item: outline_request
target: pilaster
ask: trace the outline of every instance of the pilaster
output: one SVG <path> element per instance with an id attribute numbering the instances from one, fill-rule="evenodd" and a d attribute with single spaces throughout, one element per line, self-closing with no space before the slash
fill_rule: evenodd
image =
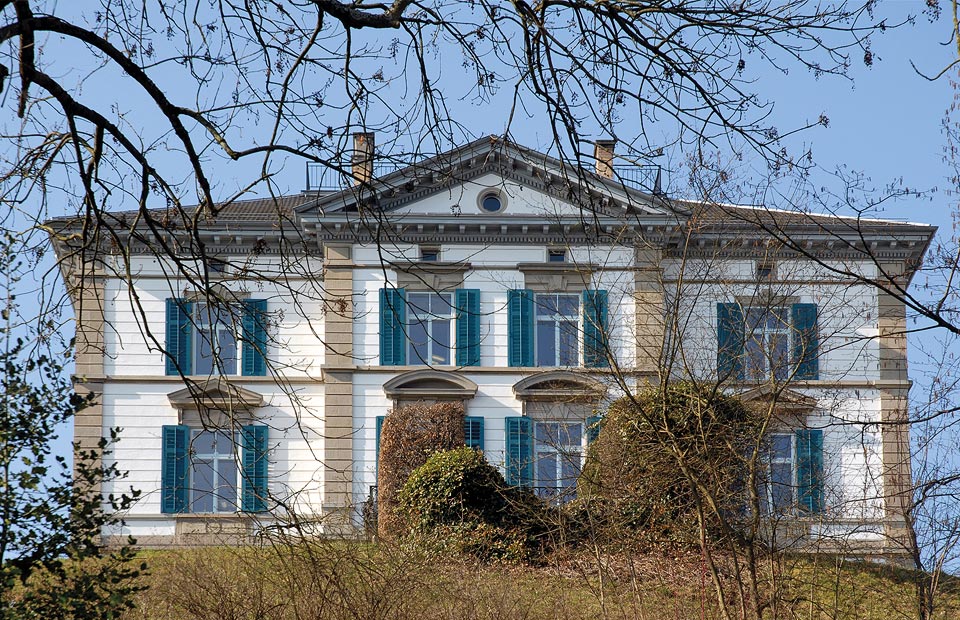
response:
<path id="1" fill-rule="evenodd" d="M 353 370 L 355 363 L 353 352 L 353 266 L 351 245 L 328 245 L 324 247 L 325 267 L 325 337 L 326 353 L 324 373 L 325 390 L 324 403 L 324 456 L 323 507 L 325 532 L 329 534 L 347 534 L 352 527 L 353 409 Z"/>
<path id="2" fill-rule="evenodd" d="M 904 303 L 885 291 L 878 289 L 879 365 L 879 375 L 882 383 L 903 386 L 881 389 L 880 394 L 884 500 L 885 508 L 885 533 L 893 553 L 908 553 L 912 545 L 907 514 L 911 500 L 912 481 L 909 438 L 908 381 L 907 366 L 906 315 Z M 897 266 L 884 266 L 887 272 L 896 275 Z"/>
<path id="3" fill-rule="evenodd" d="M 655 375 L 659 372 L 665 336 L 664 297 L 662 269 L 662 252 L 654 249 L 643 249 L 636 252 L 635 291 L 636 320 L 635 324 L 636 344 L 636 365 L 639 372 Z"/>
<path id="4" fill-rule="evenodd" d="M 98 450 L 100 441 L 104 434 L 102 400 L 104 373 L 104 305 L 105 279 L 95 276 L 95 266 L 87 262 L 74 281 L 73 297 L 76 320 L 74 388 L 79 395 L 89 397 L 89 404 L 74 416 L 74 439 L 79 451 Z M 100 481 L 86 488 L 91 493 L 98 496 L 101 492 Z M 99 455 L 89 465 L 98 466 L 102 463 Z M 75 454 L 75 464 L 79 459 L 79 454 Z"/>

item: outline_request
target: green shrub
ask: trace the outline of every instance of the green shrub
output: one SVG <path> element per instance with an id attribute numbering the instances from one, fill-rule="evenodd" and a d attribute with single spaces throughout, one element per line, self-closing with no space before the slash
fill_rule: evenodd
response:
<path id="1" fill-rule="evenodd" d="M 416 528 L 428 528 L 443 524 L 450 524 L 476 520 L 492 523 L 500 523 L 509 507 L 505 491 L 508 487 L 499 471 L 487 462 L 481 453 L 471 448 L 464 448 L 434 453 L 425 463 L 411 474 L 398 497 L 401 512 L 409 526 Z"/>
<path id="2" fill-rule="evenodd" d="M 498 470 L 487 462 L 480 452 L 467 447 L 432 454 L 425 464 L 414 471 L 398 495 L 398 512 L 412 537 L 420 544 L 427 545 L 436 550 L 470 555 L 482 560 L 529 561 L 539 556 L 548 545 L 546 536 L 550 523 L 555 523 L 559 513 L 550 509 L 531 492 L 508 485 Z"/>

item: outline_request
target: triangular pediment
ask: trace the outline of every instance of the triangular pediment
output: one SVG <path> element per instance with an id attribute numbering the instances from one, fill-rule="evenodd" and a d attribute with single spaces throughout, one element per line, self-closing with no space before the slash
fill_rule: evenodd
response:
<path id="1" fill-rule="evenodd" d="M 811 410 L 817 406 L 817 399 L 786 388 L 766 384 L 739 394 L 740 400 L 746 403 L 767 404 L 773 404 L 776 408 L 784 410 Z"/>
<path id="2" fill-rule="evenodd" d="M 663 197 L 642 191 L 636 187 L 564 164 L 548 155 L 490 136 L 377 178 L 367 185 L 351 187 L 320 197 L 296 209 L 302 218 L 322 220 L 364 213 L 390 213 L 395 218 L 399 216 L 484 217 L 491 219 L 506 219 L 525 216 L 583 217 L 584 212 L 602 218 L 621 218 L 628 214 L 632 217 L 665 218 L 674 223 L 685 216 Z M 486 213 L 480 208 L 477 197 L 487 190 L 501 191 L 506 203 L 502 212 Z"/>
<path id="3" fill-rule="evenodd" d="M 263 405 L 263 395 L 232 384 L 225 379 L 219 377 L 197 382 L 191 382 L 184 388 L 168 394 L 168 399 L 172 406 L 182 409 L 189 408 L 215 409 L 222 411 L 246 411 Z"/>

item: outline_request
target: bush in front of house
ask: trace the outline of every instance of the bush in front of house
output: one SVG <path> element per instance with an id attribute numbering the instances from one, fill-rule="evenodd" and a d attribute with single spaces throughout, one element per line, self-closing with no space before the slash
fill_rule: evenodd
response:
<path id="1" fill-rule="evenodd" d="M 385 417 L 380 434 L 380 444 L 378 466 L 378 491 L 377 526 L 379 537 L 390 538 L 403 533 L 404 529 L 396 514 L 396 496 L 414 470 L 424 464 L 433 453 L 464 446 L 464 408 L 460 401 L 434 404 L 418 403 L 396 408 Z"/>
<path id="2" fill-rule="evenodd" d="M 398 495 L 398 514 L 407 528 L 407 535 L 421 545 L 427 545 L 437 550 L 467 555 L 486 561 L 533 561 L 549 546 L 546 535 L 558 515 L 529 491 L 508 485 L 498 470 L 487 462 L 482 453 L 471 448 L 464 447 L 434 454 L 425 463 L 413 472 Z"/>
<path id="3" fill-rule="evenodd" d="M 709 530 L 716 533 L 719 519 L 740 512 L 745 505 L 746 455 L 751 454 L 760 430 L 760 418 L 739 400 L 688 382 L 677 382 L 637 392 L 632 398 L 622 398 L 612 403 L 605 416 L 601 432 L 591 447 L 590 457 L 579 482 L 579 503 L 588 505 L 590 517 L 607 539 L 620 542 L 627 538 L 652 543 L 699 544 L 698 505 Z"/>

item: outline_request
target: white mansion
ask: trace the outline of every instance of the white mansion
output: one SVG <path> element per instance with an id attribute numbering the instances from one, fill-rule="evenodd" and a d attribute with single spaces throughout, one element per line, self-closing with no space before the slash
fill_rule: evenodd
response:
<path id="1" fill-rule="evenodd" d="M 768 503 L 790 518 L 793 533 L 806 544 L 845 542 L 867 552 L 902 553 L 910 475 L 906 420 L 907 371 L 904 304 L 866 281 L 892 279 L 906 286 L 936 231 L 932 226 L 676 201 L 621 180 L 610 142 L 597 143 L 595 169 L 575 173 L 550 156 L 490 137 L 384 175 L 374 176 L 372 136 L 357 134 L 352 186 L 227 204 L 213 217 L 199 208 L 193 220 L 165 210 L 111 215 L 121 234 L 80 250 L 82 219 L 62 218 L 49 223 L 77 314 L 77 387 L 99 396 L 75 421 L 76 440 L 85 444 L 123 428 L 110 457 L 130 475 L 104 494 L 132 486 L 143 492 L 123 527 L 143 545 L 196 544 L 256 535 L 263 528 L 280 528 L 294 515 L 328 534 L 346 535 L 360 526 L 360 509 L 376 484 L 379 421 L 398 403 L 457 399 L 465 404 L 467 437 L 509 480 L 559 501 L 573 494 L 586 448 L 605 403 L 634 387 L 682 378 L 721 383 L 728 392 L 777 409 L 770 443 Z M 160 231 L 150 233 L 147 214 Z"/>

